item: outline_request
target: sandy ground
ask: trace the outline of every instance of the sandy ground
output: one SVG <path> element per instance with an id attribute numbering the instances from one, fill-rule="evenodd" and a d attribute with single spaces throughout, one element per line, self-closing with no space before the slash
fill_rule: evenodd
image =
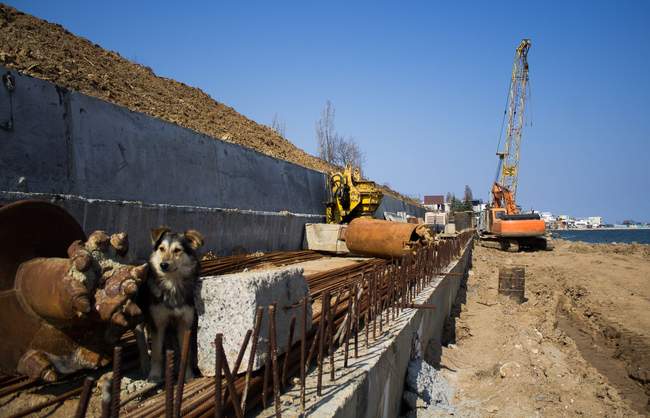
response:
<path id="1" fill-rule="evenodd" d="M 473 259 L 474 264 L 464 290 L 458 298 L 457 317 L 449 322 L 442 355 L 432 359 L 454 390 L 452 402 L 457 416 L 627 416 L 649 415 L 648 398 L 650 391 L 650 246 L 630 244 L 590 244 L 555 241 L 556 248 L 553 252 L 511 253 L 476 246 Z M 526 267 L 526 300 L 521 306 L 498 295 L 498 267 L 508 265 L 521 265 Z"/>

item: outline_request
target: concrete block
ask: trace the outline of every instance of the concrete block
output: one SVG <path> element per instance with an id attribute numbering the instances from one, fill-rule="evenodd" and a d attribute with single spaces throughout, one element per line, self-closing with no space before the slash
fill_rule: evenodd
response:
<path id="1" fill-rule="evenodd" d="M 345 242 L 340 238 L 343 238 L 346 225 L 330 224 L 305 224 L 305 241 L 304 248 L 307 249 L 317 251 L 323 251 L 338 254 L 348 254 L 349 252 Z"/>
<path id="2" fill-rule="evenodd" d="M 224 334 L 224 348 L 231 371 L 247 331 L 254 328 L 256 308 L 260 306 L 265 307 L 273 303 L 277 303 L 276 322 L 278 354 L 284 353 L 287 343 L 291 318 L 296 316 L 296 325 L 293 342 L 298 341 L 300 336 L 300 325 L 302 309 L 300 302 L 309 292 L 302 268 L 287 267 L 281 268 L 246 272 L 217 276 L 208 276 L 200 279 L 195 298 L 198 320 L 197 346 L 198 350 L 198 366 L 204 376 L 214 376 L 215 347 L 213 343 L 216 333 Z M 270 342 L 269 337 L 269 311 L 265 309 L 252 370 L 258 370 L 267 361 Z M 247 368 L 252 339 L 240 365 L 240 372 Z M 309 304 L 307 314 L 307 328 L 311 327 L 312 312 Z"/>

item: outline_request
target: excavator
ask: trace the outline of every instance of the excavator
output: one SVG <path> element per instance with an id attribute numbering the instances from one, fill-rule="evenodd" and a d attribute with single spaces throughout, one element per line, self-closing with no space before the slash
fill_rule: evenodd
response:
<path id="1" fill-rule="evenodd" d="M 383 195 L 382 191 L 378 188 L 374 182 L 363 179 L 359 168 L 355 167 L 347 166 L 343 171 L 331 173 L 329 179 L 329 198 L 326 209 L 326 222 L 335 224 L 348 223 L 355 218 L 360 217 L 364 217 L 371 218 L 381 202 Z"/>
<path id="2" fill-rule="evenodd" d="M 518 181 L 521 142 L 528 83 L 529 79 L 528 72 L 529 67 L 527 57 L 531 44 L 530 39 L 523 39 L 516 49 L 507 104 L 507 118 L 508 122 L 503 150 L 497 151 L 498 163 L 496 178 L 491 189 L 491 202 L 481 214 L 479 221 L 479 234 L 480 242 L 483 246 L 499 248 L 505 251 L 518 251 L 522 249 L 535 250 L 550 249 L 550 244 L 546 237 L 545 223 L 540 217 L 538 213 L 522 213 L 515 199 Z"/>

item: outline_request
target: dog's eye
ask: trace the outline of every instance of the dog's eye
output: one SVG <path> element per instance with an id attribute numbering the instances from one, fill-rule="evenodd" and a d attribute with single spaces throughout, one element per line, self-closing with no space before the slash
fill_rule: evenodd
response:
<path id="1" fill-rule="evenodd" d="M 175 253 L 180 253 L 181 251 L 181 249 L 180 248 L 176 248 L 172 251 Z"/>
<path id="2" fill-rule="evenodd" d="M 164 252 L 164 248 L 161 246 L 157 249 L 162 252 L 163 250 Z"/>

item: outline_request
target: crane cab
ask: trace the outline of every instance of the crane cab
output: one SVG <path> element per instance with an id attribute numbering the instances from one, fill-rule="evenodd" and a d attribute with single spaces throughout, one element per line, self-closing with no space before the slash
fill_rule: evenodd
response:
<path id="1" fill-rule="evenodd" d="M 537 237 L 545 235 L 545 223 L 537 213 L 514 214 L 508 215 L 505 208 L 490 208 L 489 212 L 490 216 L 489 223 L 490 227 L 489 229 L 492 234 L 502 237 Z"/>

